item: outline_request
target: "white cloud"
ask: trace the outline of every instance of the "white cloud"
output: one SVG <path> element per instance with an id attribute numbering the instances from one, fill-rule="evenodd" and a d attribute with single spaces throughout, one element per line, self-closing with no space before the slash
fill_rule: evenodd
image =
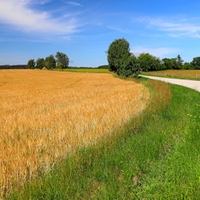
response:
<path id="1" fill-rule="evenodd" d="M 135 54 L 137 56 L 138 56 L 142 53 L 148 53 L 154 56 L 159 57 L 163 57 L 168 54 L 178 53 L 182 50 L 174 48 L 146 48 L 139 46 L 134 47 L 132 50 L 131 48 L 131 52 Z"/>
<path id="2" fill-rule="evenodd" d="M 110 29 L 113 30 L 124 33 L 130 33 L 132 32 L 126 29 L 123 29 L 110 26 L 106 26 Z"/>
<path id="3" fill-rule="evenodd" d="M 38 4 L 43 5 L 50 2 L 52 0 L 33 0 L 35 1 L 31 1 L 30 4 Z"/>
<path id="4" fill-rule="evenodd" d="M 70 1 L 69 1 L 65 3 L 75 6 L 83 6 L 81 4 L 76 2 Z"/>
<path id="5" fill-rule="evenodd" d="M 177 21 L 179 22 L 169 22 L 160 18 L 155 19 L 151 18 L 139 18 L 138 21 L 142 22 L 146 22 L 148 23 L 148 27 L 151 28 L 153 25 L 153 28 L 158 27 L 158 29 L 163 30 L 161 31 L 171 32 L 167 35 L 174 37 L 187 36 L 189 37 L 200 38 L 200 34 L 197 32 L 200 32 L 200 25 L 186 22 L 189 20 L 190 22 L 190 19 L 184 19 L 186 20 L 181 19 Z"/>
<path id="6" fill-rule="evenodd" d="M 72 33 L 76 31 L 76 22 L 75 18 L 67 19 L 69 20 L 64 22 L 59 20 L 52 17 L 48 12 L 42 11 L 44 12 L 34 10 L 30 8 L 30 5 L 35 2 L 31 0 L 0 0 L 0 22 L 6 24 L 8 24 L 17 28 L 20 30 L 30 32 L 36 31 L 37 32 L 41 32 L 57 34 L 63 34 Z M 41 4 L 41 2 L 45 3 L 48 1 L 40 1 Z"/>

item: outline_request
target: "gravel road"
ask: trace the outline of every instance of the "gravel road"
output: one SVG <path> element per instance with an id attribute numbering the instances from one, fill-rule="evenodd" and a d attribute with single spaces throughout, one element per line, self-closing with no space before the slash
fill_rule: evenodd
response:
<path id="1" fill-rule="evenodd" d="M 178 79 L 166 78 L 158 77 L 148 76 L 140 75 L 140 76 L 156 80 L 158 80 L 173 84 L 175 84 L 183 86 L 190 88 L 191 88 L 198 91 L 199 93 L 200 91 L 200 81 L 187 80 L 183 79 Z"/>

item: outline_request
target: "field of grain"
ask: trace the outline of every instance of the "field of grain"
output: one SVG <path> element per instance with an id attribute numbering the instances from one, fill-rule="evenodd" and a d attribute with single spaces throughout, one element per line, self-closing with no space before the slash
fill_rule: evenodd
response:
<path id="1" fill-rule="evenodd" d="M 63 69 L 63 71 L 71 72 L 75 72 L 88 73 L 112 73 L 107 69 L 101 69 L 93 68 L 86 69 L 82 69 L 78 68 L 78 69 L 73 68 L 75 69 L 68 68 L 67 69 Z M 59 71 L 59 69 L 54 69 L 54 71 Z"/>
<path id="2" fill-rule="evenodd" d="M 126 81 L 115 78 L 110 74 L 95 74 L 60 72 L 32 70 L 0 70 L 0 144 L 1 148 L 0 155 L 0 176 L 1 192 L 6 192 L 12 187 L 11 182 L 14 181 L 19 184 L 28 179 L 43 172 L 48 170 L 49 165 L 54 163 L 58 157 L 64 157 L 67 153 L 72 152 L 78 147 L 91 143 L 95 144 L 98 138 L 111 134 L 114 130 L 126 123 L 129 119 L 143 110 L 148 102 L 149 92 L 143 85 L 130 81 Z"/>
<path id="3" fill-rule="evenodd" d="M 142 74 L 146 74 L 158 76 L 173 77 L 177 78 L 192 79 L 200 79 L 200 70 L 162 70 L 164 71 L 159 71 L 145 72 Z"/>

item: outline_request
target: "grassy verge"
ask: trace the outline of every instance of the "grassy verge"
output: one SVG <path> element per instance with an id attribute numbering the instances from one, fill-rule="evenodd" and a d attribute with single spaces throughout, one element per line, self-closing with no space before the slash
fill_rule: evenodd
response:
<path id="1" fill-rule="evenodd" d="M 63 71 L 70 72 L 74 72 L 89 73 L 112 73 L 107 69 L 63 69 Z M 59 69 L 53 69 L 53 71 L 59 71 Z"/>
<path id="2" fill-rule="evenodd" d="M 199 113 L 200 109 L 200 93 L 190 89 L 174 85 L 170 85 L 170 89 L 166 83 L 141 78 L 142 82 L 151 89 L 151 103 L 146 109 L 144 113 L 129 122 L 126 127 L 123 127 L 111 137 L 103 141 L 99 141 L 97 145 L 84 148 L 71 155 L 66 159 L 59 162 L 52 167 L 53 169 L 50 173 L 42 175 L 34 182 L 26 184 L 25 188 L 18 187 L 8 199 L 132 199 L 136 198 L 141 199 L 165 199 L 188 198 L 194 199 L 200 195 L 200 148 L 199 144 L 200 132 L 200 117 Z"/>

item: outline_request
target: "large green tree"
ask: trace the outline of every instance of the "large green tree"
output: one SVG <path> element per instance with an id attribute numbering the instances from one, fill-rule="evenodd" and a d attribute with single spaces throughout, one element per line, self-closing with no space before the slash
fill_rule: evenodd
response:
<path id="1" fill-rule="evenodd" d="M 189 62 L 185 62 L 182 67 L 182 69 L 185 69 L 186 70 L 190 69 L 191 65 Z"/>
<path id="2" fill-rule="evenodd" d="M 180 55 L 177 56 L 177 61 L 179 65 L 179 68 L 182 68 L 183 66 L 184 59 L 183 61 Z"/>
<path id="3" fill-rule="evenodd" d="M 192 62 L 191 63 L 191 68 L 194 69 L 200 69 L 200 57 L 194 57 Z"/>
<path id="4" fill-rule="evenodd" d="M 63 64 L 59 62 L 58 61 L 57 65 L 59 69 L 59 70 L 63 70 Z"/>
<path id="5" fill-rule="evenodd" d="M 119 74 L 120 74 L 127 77 L 131 75 L 138 76 L 139 73 L 140 75 L 140 69 L 138 61 L 136 57 L 132 54 L 133 55 L 126 57 L 128 56 L 124 56 L 120 61 L 120 63 Z"/>
<path id="6" fill-rule="evenodd" d="M 27 64 L 29 69 L 34 69 L 35 67 L 35 63 L 34 59 L 30 59 L 28 62 L 28 64 Z"/>
<path id="7" fill-rule="evenodd" d="M 63 69 L 63 68 L 67 68 L 69 64 L 69 59 L 67 55 L 61 52 L 57 52 L 55 58 L 56 56 L 56 62 L 58 63 L 62 63 L 62 71 Z"/>
<path id="8" fill-rule="evenodd" d="M 44 63 L 45 63 L 45 67 L 49 70 L 49 69 L 53 70 L 51 69 L 56 68 L 56 61 L 53 55 L 49 55 L 51 56 L 45 58 Z"/>
<path id="9" fill-rule="evenodd" d="M 161 63 L 160 59 L 155 57 L 156 56 L 153 56 L 148 53 L 143 53 L 141 54 L 140 54 L 138 58 L 138 62 L 140 63 L 141 70 L 144 71 L 152 71 L 161 69 Z"/>
<path id="10" fill-rule="evenodd" d="M 164 67 L 161 68 L 164 69 L 180 69 L 181 67 L 180 63 L 177 61 L 177 58 L 163 58 L 162 61 Z"/>
<path id="11" fill-rule="evenodd" d="M 123 37 L 122 39 L 118 39 L 112 42 L 109 47 L 108 51 L 106 52 L 107 54 L 107 58 L 110 68 L 111 71 L 115 72 L 119 75 L 121 71 L 121 69 L 120 69 L 122 65 L 122 60 L 129 58 L 131 54 L 130 51 L 129 44 Z"/>
<path id="12" fill-rule="evenodd" d="M 36 68 L 41 69 L 45 66 L 44 59 L 45 58 L 38 58 L 36 62 Z"/>

